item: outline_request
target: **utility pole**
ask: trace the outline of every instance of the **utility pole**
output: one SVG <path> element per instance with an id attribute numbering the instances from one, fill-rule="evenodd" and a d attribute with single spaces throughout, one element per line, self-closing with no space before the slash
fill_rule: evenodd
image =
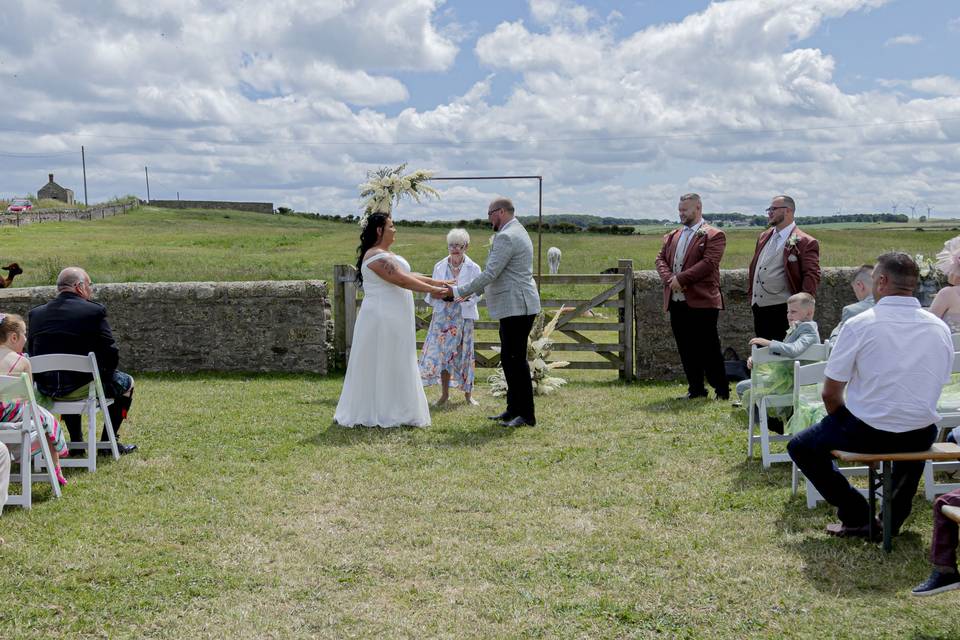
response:
<path id="1" fill-rule="evenodd" d="M 147 192 L 147 201 L 149 204 L 150 200 L 150 192 L 149 181 L 148 168 L 146 165 L 145 167 L 146 190 Z"/>
<path id="2" fill-rule="evenodd" d="M 84 146 L 81 146 L 82 165 L 83 175 L 84 194 L 85 206 L 89 206 L 88 200 L 87 183 L 85 164 L 85 151 Z"/>

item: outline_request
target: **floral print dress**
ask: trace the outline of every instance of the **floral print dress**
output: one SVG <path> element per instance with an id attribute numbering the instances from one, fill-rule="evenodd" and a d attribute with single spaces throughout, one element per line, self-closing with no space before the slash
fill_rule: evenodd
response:
<path id="1" fill-rule="evenodd" d="M 43 407 L 38 406 L 37 408 L 42 426 L 47 435 L 50 444 L 60 457 L 67 457 L 69 453 L 66 441 L 60 423 L 56 417 Z M 16 423 L 21 421 L 26 404 L 22 399 L 10 402 L 0 402 L 0 423 Z M 40 446 L 39 442 L 33 441 L 30 454 L 36 454 L 39 450 Z M 11 373 L 20 361 L 21 356 L 12 365 L 6 375 L 16 375 Z"/>
<path id="2" fill-rule="evenodd" d="M 474 349 L 474 320 L 463 317 L 461 304 L 456 302 L 440 302 L 435 305 L 430 325 L 424 343 L 419 365 L 421 377 L 424 387 L 441 383 L 441 371 L 447 371 L 450 375 L 450 387 L 460 387 L 464 393 L 472 393 L 475 370 Z"/>

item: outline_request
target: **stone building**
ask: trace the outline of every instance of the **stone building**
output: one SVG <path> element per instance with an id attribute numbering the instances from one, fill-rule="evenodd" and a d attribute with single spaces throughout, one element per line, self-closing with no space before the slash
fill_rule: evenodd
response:
<path id="1" fill-rule="evenodd" d="M 49 182 L 37 191 L 37 199 L 52 199 L 61 201 L 67 204 L 74 204 L 74 194 L 73 190 L 62 187 L 54 181 L 54 174 L 49 174 Z"/>

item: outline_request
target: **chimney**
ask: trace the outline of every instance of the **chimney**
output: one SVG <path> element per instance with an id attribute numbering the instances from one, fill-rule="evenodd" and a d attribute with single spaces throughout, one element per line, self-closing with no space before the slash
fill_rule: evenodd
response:
<path id="1" fill-rule="evenodd" d="M 49 178 L 49 182 L 52 183 L 54 182 L 54 175 L 55 174 L 52 173 L 48 174 Z"/>

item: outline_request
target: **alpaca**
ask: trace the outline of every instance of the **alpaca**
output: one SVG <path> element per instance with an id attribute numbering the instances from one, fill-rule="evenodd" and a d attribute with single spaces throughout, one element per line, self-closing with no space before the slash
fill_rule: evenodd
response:
<path id="1" fill-rule="evenodd" d="M 547 259 L 549 270 L 551 274 L 556 274 L 559 272 L 559 268 L 561 257 L 561 252 L 559 248 L 555 247 L 550 247 L 547 252 Z"/>
<path id="2" fill-rule="evenodd" d="M 9 273 L 6 277 L 0 277 L 0 288 L 6 288 L 11 286 L 15 276 L 23 273 L 22 269 L 19 267 L 18 263 L 12 263 L 4 267 L 1 268 Z"/>

